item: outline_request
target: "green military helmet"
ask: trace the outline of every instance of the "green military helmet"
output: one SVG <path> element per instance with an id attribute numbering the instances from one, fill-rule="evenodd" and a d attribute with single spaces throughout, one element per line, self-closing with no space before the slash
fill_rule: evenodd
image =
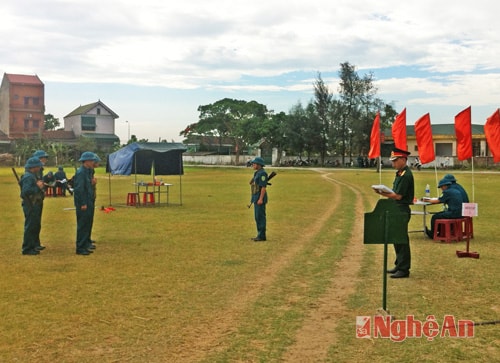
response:
<path id="1" fill-rule="evenodd" d="M 455 177 L 453 176 L 455 175 L 450 174 L 446 174 L 443 179 L 449 180 L 451 183 L 455 183 L 456 181 Z"/>
<path id="2" fill-rule="evenodd" d="M 438 188 L 442 188 L 441 187 L 446 185 L 450 185 L 453 183 L 448 179 L 444 178 L 439 181 Z"/>
<path id="3" fill-rule="evenodd" d="M 25 165 L 25 169 L 28 169 L 38 167 L 42 167 L 43 165 L 39 158 L 37 157 L 32 157 L 28 159 Z"/>
<path id="4" fill-rule="evenodd" d="M 47 158 L 50 156 L 43 150 L 38 150 L 34 152 L 33 157 L 42 158 Z"/>
<path id="5" fill-rule="evenodd" d="M 83 152 L 79 160 L 80 162 L 89 161 L 95 161 L 95 154 L 93 152 L 87 151 L 85 152 Z"/>
<path id="6" fill-rule="evenodd" d="M 260 157 L 255 157 L 252 161 L 251 159 L 251 163 L 253 164 L 255 164 L 253 163 L 258 164 L 262 166 L 265 166 L 265 164 L 264 160 Z"/>
<path id="7" fill-rule="evenodd" d="M 101 162 L 101 160 L 99 156 L 95 153 L 94 152 L 94 157 L 93 161 L 96 162 Z"/>

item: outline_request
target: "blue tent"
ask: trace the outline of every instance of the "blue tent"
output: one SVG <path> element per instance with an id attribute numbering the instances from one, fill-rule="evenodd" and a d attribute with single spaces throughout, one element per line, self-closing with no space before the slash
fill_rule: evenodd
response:
<path id="1" fill-rule="evenodd" d="M 135 142 L 128 145 L 115 152 L 108 155 L 106 166 L 106 171 L 111 175 L 135 175 L 135 182 L 138 192 L 137 174 L 148 175 L 152 175 L 153 181 L 156 175 L 179 175 L 180 204 L 182 205 L 182 182 L 181 177 L 184 173 L 182 155 L 187 149 L 185 145 L 180 143 L 139 143 Z M 111 203 L 111 185 L 110 187 L 110 205 Z"/>
<path id="2" fill-rule="evenodd" d="M 114 175 L 123 175 L 140 174 L 151 175 L 152 170 L 154 175 L 183 175 L 183 164 L 182 155 L 187 149 L 182 143 L 139 143 L 135 142 L 128 145 L 113 153 L 109 154 L 106 167 L 106 171 Z"/>

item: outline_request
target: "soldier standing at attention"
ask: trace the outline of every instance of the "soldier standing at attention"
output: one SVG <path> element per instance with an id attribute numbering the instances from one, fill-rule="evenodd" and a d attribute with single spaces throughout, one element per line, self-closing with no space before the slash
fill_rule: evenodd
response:
<path id="1" fill-rule="evenodd" d="M 94 192 L 92 186 L 92 169 L 93 169 L 96 156 L 93 152 L 85 151 L 81 156 L 79 160 L 82 164 L 74 176 L 74 203 L 76 211 L 77 226 L 76 241 L 76 254 L 81 255 L 88 255 L 92 252 L 90 239 L 92 226 L 92 220 L 94 212 Z"/>
<path id="2" fill-rule="evenodd" d="M 263 159 L 261 157 L 257 157 L 251 161 L 252 166 L 255 171 L 254 175 L 250 182 L 252 190 L 251 203 L 254 203 L 254 212 L 257 230 L 257 236 L 251 239 L 256 242 L 266 241 L 266 213 L 267 195 L 266 188 L 268 184 L 268 175 L 264 169 L 265 164 Z"/>
<path id="3" fill-rule="evenodd" d="M 37 178 L 37 174 L 43 166 L 42 162 L 37 157 L 28 158 L 25 168 L 25 173 L 21 178 L 19 182 L 21 189 L 22 207 L 25 218 L 22 251 L 22 255 L 38 255 L 41 250 L 36 248 L 39 246 L 39 236 L 41 228 L 41 215 L 44 191 L 43 190 L 44 186 L 43 181 Z"/>
<path id="4" fill-rule="evenodd" d="M 42 165 L 38 172 L 37 171 L 36 176 L 37 180 L 42 180 L 43 182 L 44 171 L 44 167 L 43 167 L 46 163 L 48 159 L 49 155 L 43 150 L 37 150 L 32 156 L 38 158 Z M 41 245 L 40 239 L 38 233 L 37 241 L 36 245 L 37 243 L 36 249 L 40 251 L 46 248 L 44 247 L 46 246 Z M 45 196 L 45 192 L 42 195 L 40 211 L 40 219 L 43 211 L 43 201 Z"/>
<path id="5" fill-rule="evenodd" d="M 95 177 L 95 167 L 96 169 L 101 161 L 101 160 L 98 155 L 94 153 L 93 168 L 92 166 L 91 173 L 91 183 L 93 195 L 94 207 L 95 203 L 97 194 L 96 186 L 97 188 L 97 180 Z M 95 212 L 95 208 L 91 211 L 92 215 L 91 218 L 91 222 L 89 238 L 89 249 L 93 251 L 96 247 L 94 246 L 95 241 L 91 239 L 91 235 L 92 231 L 93 223 Z"/>
<path id="6" fill-rule="evenodd" d="M 410 205 L 413 204 L 414 194 L 414 179 L 411 171 L 407 163 L 407 159 L 410 152 L 396 148 L 395 147 L 391 153 L 390 162 L 391 160 L 393 168 L 397 170 L 393 185 L 393 193 L 380 192 L 380 194 L 391 199 L 395 200 L 400 211 L 405 214 L 407 224 L 409 223 L 411 215 Z M 408 235 L 406 244 L 394 244 L 395 253 L 396 253 L 395 267 L 387 271 L 391 278 L 408 278 L 410 274 L 411 260 L 411 255 L 409 241 Z"/>

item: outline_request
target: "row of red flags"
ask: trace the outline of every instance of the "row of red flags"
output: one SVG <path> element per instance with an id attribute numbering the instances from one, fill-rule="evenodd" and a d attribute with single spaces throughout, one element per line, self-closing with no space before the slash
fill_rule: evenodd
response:
<path id="1" fill-rule="evenodd" d="M 471 112 L 471 105 L 455 116 L 455 131 L 457 142 L 457 156 L 458 160 L 467 160 L 473 156 L 472 139 Z M 415 122 L 414 126 L 420 162 L 423 164 L 429 163 L 435 160 L 435 153 L 429 112 Z M 500 162 L 500 112 L 498 108 L 487 120 L 484 126 L 484 130 L 487 142 L 495 162 Z M 392 126 L 392 135 L 396 148 L 406 150 L 407 146 L 406 129 L 406 107 L 401 113 L 397 115 Z M 374 120 L 371 132 L 370 141 L 370 148 L 368 156 L 371 159 L 377 158 L 381 155 L 380 146 L 381 142 L 380 119 L 380 113 L 378 112 Z"/>

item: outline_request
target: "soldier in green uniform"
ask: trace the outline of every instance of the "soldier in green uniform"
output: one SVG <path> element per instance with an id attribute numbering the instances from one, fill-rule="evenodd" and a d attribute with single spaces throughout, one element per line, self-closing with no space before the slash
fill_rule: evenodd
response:
<path id="1" fill-rule="evenodd" d="M 42 164 L 42 166 L 38 172 L 37 171 L 36 176 L 37 180 L 42 180 L 43 182 L 44 171 L 44 167 L 43 167 L 46 163 L 48 159 L 49 155 L 43 150 L 38 150 L 34 152 L 33 157 L 35 157 L 39 159 Z M 44 247 L 46 246 L 41 245 L 40 239 L 38 234 L 37 244 L 36 249 L 40 251 L 46 248 Z M 40 214 L 41 215 L 43 211 L 43 202 L 45 195 L 45 193 L 43 193 L 41 201 Z"/>
<path id="2" fill-rule="evenodd" d="M 407 163 L 408 156 L 410 152 L 396 148 L 395 147 L 391 153 L 390 160 L 393 166 L 397 171 L 393 184 L 392 193 L 379 192 L 384 196 L 395 200 L 401 212 L 407 216 L 406 223 L 409 223 L 411 215 L 410 205 L 413 204 L 414 194 L 414 181 L 412 173 Z M 407 244 L 394 244 L 395 254 L 396 252 L 395 268 L 387 270 L 391 278 L 406 278 L 410 276 L 411 260 L 411 254 L 409 242 L 409 238 L 407 235 Z"/>
<path id="3" fill-rule="evenodd" d="M 251 161 L 252 166 L 255 171 L 253 177 L 250 182 L 252 189 L 251 203 L 254 203 L 254 213 L 257 230 L 257 236 L 251 239 L 256 242 L 266 241 L 266 213 L 267 195 L 266 188 L 268 184 L 268 175 L 264 169 L 265 163 L 261 157 L 257 157 Z"/>
<path id="4" fill-rule="evenodd" d="M 92 171 L 95 159 L 95 153 L 87 151 L 81 154 L 81 156 L 79 160 L 82 164 L 74 176 L 74 203 L 76 211 L 77 226 L 76 241 L 76 254 L 81 255 L 88 255 L 92 252 L 90 239 L 92 226 L 92 220 L 94 213 L 94 192 L 92 188 Z"/>
<path id="5" fill-rule="evenodd" d="M 22 255 L 37 255 L 40 253 L 39 244 L 39 236 L 41 228 L 41 222 L 42 204 L 44 192 L 43 189 L 44 185 L 42 180 L 37 179 L 37 174 L 43 166 L 42 162 L 37 157 L 28 158 L 25 168 L 25 173 L 21 178 L 19 182 L 21 189 L 22 207 L 25 218 L 22 251 Z"/>
<path id="6" fill-rule="evenodd" d="M 101 160 L 98 155 L 94 153 L 94 159 L 93 166 L 91 170 L 91 184 L 93 193 L 93 197 L 94 205 L 95 207 L 95 203 L 97 194 L 96 185 L 97 187 L 97 180 L 95 177 L 95 168 L 97 168 L 98 167 Z M 89 249 L 93 250 L 93 249 L 97 248 L 94 246 L 95 241 L 91 239 L 91 235 L 89 235 Z M 92 231 L 93 223 L 95 212 L 95 208 L 91 211 L 92 215 L 91 219 L 90 234 Z"/>

